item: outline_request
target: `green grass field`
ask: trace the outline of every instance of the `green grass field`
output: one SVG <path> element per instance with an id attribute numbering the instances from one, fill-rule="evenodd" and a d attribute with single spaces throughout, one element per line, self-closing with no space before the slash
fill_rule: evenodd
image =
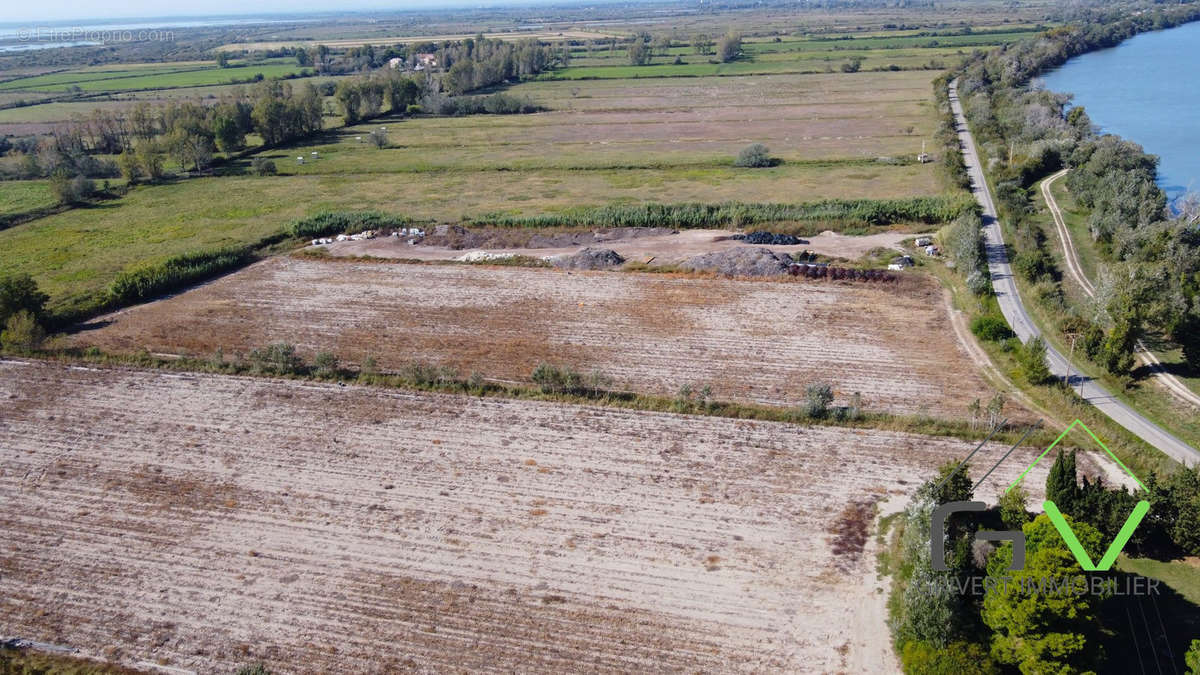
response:
<path id="1" fill-rule="evenodd" d="M 1120 555 L 1117 566 L 1120 570 L 1159 580 L 1194 604 L 1200 605 L 1200 570 L 1195 561 L 1160 561 L 1148 558 L 1139 558 Z"/>
<path id="2" fill-rule="evenodd" d="M 85 92 L 112 92 L 204 86 L 251 80 L 260 74 L 265 78 L 275 78 L 298 74 L 302 69 L 293 62 L 275 61 L 262 63 L 235 63 L 227 68 L 218 68 L 215 64 L 182 66 L 138 67 L 109 70 L 84 70 L 17 79 L 0 84 L 0 91 L 63 92 L 77 88 Z"/>
<path id="3" fill-rule="evenodd" d="M 0 181 L 0 217 L 17 215 L 54 206 L 58 202 L 51 193 L 48 181 L 38 180 L 34 181 Z"/>
<path id="4" fill-rule="evenodd" d="M 565 79 L 603 70 L 607 79 L 530 81 L 507 88 L 549 109 L 535 115 L 385 118 L 348 128 L 332 127 L 319 138 L 261 153 L 275 162 L 280 176 L 236 175 L 249 168 L 249 159 L 221 168 L 222 176 L 137 187 L 123 198 L 48 216 L 0 232 L 0 273 L 29 272 L 52 297 L 52 309 L 61 310 L 80 305 L 106 287 L 123 269 L 190 251 L 258 241 L 294 219 L 326 210 L 378 209 L 429 221 L 450 222 L 487 215 L 528 216 L 607 204 L 743 201 L 793 203 L 829 198 L 878 199 L 940 194 L 945 190 L 933 166 L 912 161 L 935 129 L 929 90 L 936 72 L 925 70 L 841 72 L 839 64 L 857 54 L 865 56 L 864 68 L 900 61 L 912 67 L 957 53 L 958 46 L 922 48 L 880 36 L 836 41 L 796 40 L 747 42 L 752 58 L 729 64 L 622 66 L 617 56 L 609 64 L 568 69 L 555 75 Z M 268 76 L 299 70 L 291 59 L 225 69 L 206 63 L 96 67 L 33 76 L 4 84 L 4 88 L 54 90 L 76 85 L 90 92 L 158 88 L 128 95 L 141 101 L 234 90 L 220 82 L 262 71 Z M 48 124 L 88 110 L 89 102 L 64 102 L 0 112 L 0 124 Z M 766 144 L 782 164 L 768 169 L 737 169 L 731 164 L 738 151 L 754 141 Z M 368 133 L 387 125 L 389 146 L 380 150 L 363 141 Z M 656 68 L 695 77 L 648 80 Z M 812 74 L 788 74 L 797 67 L 810 68 Z M 118 108 L 128 101 L 107 101 L 98 104 Z"/>

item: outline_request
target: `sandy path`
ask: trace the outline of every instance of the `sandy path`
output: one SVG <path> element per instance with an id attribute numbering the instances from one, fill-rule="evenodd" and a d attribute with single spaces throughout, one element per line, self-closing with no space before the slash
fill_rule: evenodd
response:
<path id="1" fill-rule="evenodd" d="M 145 661 L 202 672 L 231 671 L 240 664 L 264 660 L 279 672 L 390 672 L 394 670 L 500 672 L 738 671 L 889 672 L 895 663 L 878 661 L 886 637 L 870 552 L 832 554 L 828 529 L 851 499 L 901 499 L 938 465 L 966 454 L 972 444 L 952 439 L 503 400 L 488 400 L 284 381 L 0 362 L 0 609 L 4 633 L 67 646 L 129 664 Z M 996 486 L 1013 479 L 1035 453 L 1021 450 L 994 475 Z M 1028 478 L 1036 496 L 1049 465 L 1045 462 Z M 990 445 L 982 455 L 998 458 L 1006 448 Z"/>
<path id="2" fill-rule="evenodd" d="M 746 246 L 742 241 L 726 239 L 735 232 L 722 230 L 681 230 L 676 234 L 643 237 L 597 243 L 593 246 L 612 249 L 630 261 L 644 262 L 652 258 L 656 264 L 674 264 L 696 255 Z M 392 238 L 380 238 L 374 240 L 339 242 L 321 247 L 338 256 L 367 256 L 427 260 L 453 260 L 473 251 L 484 251 L 495 254 L 507 253 L 540 257 L 574 254 L 584 246 L 552 248 L 456 249 L 434 246 L 411 245 Z M 802 238 L 810 243 L 792 246 L 771 246 L 767 248 L 784 253 L 796 253 L 807 250 L 824 255 L 848 259 L 858 259 L 874 248 L 889 248 L 901 251 L 900 242 L 919 235 L 901 232 L 886 232 L 863 236 L 849 236 L 826 230 L 815 236 Z"/>
<path id="3" fill-rule="evenodd" d="M 1061 242 L 1068 271 L 1082 291 L 1090 297 L 1094 297 L 1095 289 L 1084 273 L 1069 231 L 1066 225 L 1061 211 L 1051 190 L 1052 184 L 1067 174 L 1070 169 L 1064 169 L 1043 180 L 1040 189 L 1044 200 L 1052 216 Z M 1137 357 L 1154 373 L 1155 379 L 1180 401 L 1195 407 L 1200 407 L 1200 397 L 1177 378 L 1164 369 L 1160 360 L 1139 340 L 1137 344 Z"/>

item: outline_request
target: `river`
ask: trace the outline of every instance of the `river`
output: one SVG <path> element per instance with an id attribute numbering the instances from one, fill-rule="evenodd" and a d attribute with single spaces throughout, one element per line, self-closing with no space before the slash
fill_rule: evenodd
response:
<path id="1" fill-rule="evenodd" d="M 1047 89 L 1076 95 L 1073 103 L 1086 109 L 1092 121 L 1105 132 L 1113 133 L 1140 144 L 1149 152 L 1160 156 L 1158 183 L 1173 201 L 1187 190 L 1200 190 L 1200 73 L 1200 21 L 1172 29 L 1140 34 L 1113 48 L 1088 53 L 1075 58 L 1043 77 Z"/>

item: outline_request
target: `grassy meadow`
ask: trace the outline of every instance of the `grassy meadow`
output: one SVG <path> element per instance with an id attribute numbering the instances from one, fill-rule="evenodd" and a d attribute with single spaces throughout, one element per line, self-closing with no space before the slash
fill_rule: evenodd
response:
<path id="1" fill-rule="evenodd" d="M 932 140 L 936 122 L 931 100 L 932 64 L 956 57 L 960 50 L 1019 38 L 1030 30 L 1025 25 L 1001 34 L 932 36 L 896 31 L 814 37 L 747 40 L 744 58 L 720 66 L 679 46 L 658 62 L 681 56 L 689 64 L 630 67 L 624 51 L 577 48 L 576 65 L 505 89 L 510 94 L 529 98 L 545 110 L 536 114 L 388 117 L 349 127 L 329 118 L 325 134 L 290 146 L 263 150 L 256 154 L 275 162 L 279 176 L 250 176 L 249 157 L 219 167 L 217 175 L 136 187 L 123 197 L 46 216 L 0 231 L 0 273 L 29 272 L 52 297 L 51 309 L 64 310 L 85 304 L 124 270 L 192 251 L 256 242 L 295 219 L 323 211 L 377 209 L 431 222 L 451 223 L 479 217 L 555 214 L 579 207 L 619 204 L 702 202 L 795 203 L 825 199 L 884 199 L 943 194 L 945 188 L 934 166 L 917 164 L 914 157 Z M 36 72 L 0 85 L 0 94 L 57 91 L 76 86 L 86 91 L 121 93 L 121 100 L 55 102 L 0 111 L 0 128 L 53 124 L 98 106 L 120 107 L 138 100 L 220 96 L 237 88 L 224 82 L 263 70 L 266 77 L 299 71 L 293 59 L 277 59 L 221 69 L 207 62 L 81 67 L 62 72 Z M 44 182 L 4 184 L 6 211 L 25 212 L 40 208 L 50 196 Z M 780 163 L 772 168 L 744 169 L 731 166 L 738 151 L 751 143 L 764 143 Z M 387 146 L 376 149 L 365 136 L 387 126 Z M 863 58 L 860 72 L 842 72 L 840 64 L 857 55 Z"/>

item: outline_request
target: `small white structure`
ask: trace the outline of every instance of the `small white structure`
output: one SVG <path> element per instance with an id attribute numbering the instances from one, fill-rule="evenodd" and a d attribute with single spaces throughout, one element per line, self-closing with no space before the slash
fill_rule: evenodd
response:
<path id="1" fill-rule="evenodd" d="M 304 164 L 304 157 L 300 156 L 299 155 L 296 159 L 298 164 Z"/>
<path id="2" fill-rule="evenodd" d="M 318 153 L 317 151 L 313 151 L 312 150 L 311 155 L 313 158 L 317 158 L 318 157 Z"/>
<path id="3" fill-rule="evenodd" d="M 922 164 L 927 163 L 932 160 L 930 156 L 925 150 L 925 142 L 923 141 L 922 145 L 922 149 L 921 153 L 917 157 L 917 161 Z"/>
<path id="4" fill-rule="evenodd" d="M 360 143 L 364 142 L 363 141 L 363 137 L 361 136 L 356 136 L 356 140 Z"/>
<path id="5" fill-rule="evenodd" d="M 937 247 L 932 245 L 929 245 L 924 248 L 926 255 L 932 256 L 939 256 L 939 251 Z"/>
<path id="6" fill-rule="evenodd" d="M 393 57 L 388 61 L 389 68 L 394 69 L 402 69 L 404 64 L 404 60 L 399 57 Z"/>
<path id="7" fill-rule="evenodd" d="M 920 237 L 915 240 L 915 245 L 919 247 L 924 247 L 932 245 L 932 239 L 929 237 Z"/>
<path id="8" fill-rule="evenodd" d="M 892 271 L 901 271 L 914 265 L 912 258 L 906 255 L 900 256 L 893 259 L 888 266 L 888 269 Z"/>

